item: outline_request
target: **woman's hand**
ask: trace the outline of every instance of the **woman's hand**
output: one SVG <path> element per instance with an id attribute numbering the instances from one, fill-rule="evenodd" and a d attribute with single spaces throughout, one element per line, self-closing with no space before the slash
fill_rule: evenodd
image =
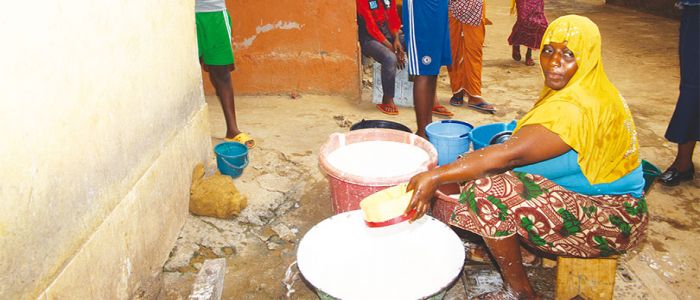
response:
<path id="1" fill-rule="evenodd" d="M 405 52 L 404 54 L 403 50 L 396 50 L 395 53 L 397 60 L 397 69 L 401 70 L 404 69 L 405 65 Z"/>
<path id="2" fill-rule="evenodd" d="M 430 206 L 435 192 L 439 184 L 437 177 L 432 171 L 426 171 L 428 172 L 423 172 L 416 175 L 411 178 L 407 186 L 407 191 L 413 190 L 414 192 L 412 197 L 404 213 L 407 215 L 413 210 L 416 212 L 410 222 L 417 220 L 425 214 Z"/>

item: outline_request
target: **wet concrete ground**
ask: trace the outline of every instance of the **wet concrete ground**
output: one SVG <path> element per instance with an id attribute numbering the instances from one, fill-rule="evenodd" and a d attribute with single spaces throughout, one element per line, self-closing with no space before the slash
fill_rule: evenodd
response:
<path id="1" fill-rule="evenodd" d="M 361 102 L 333 96 L 304 95 L 296 100 L 286 96 L 237 96 L 236 101 L 240 127 L 254 135 L 259 145 L 250 152 L 251 164 L 235 182 L 238 188 L 249 197 L 249 205 L 238 218 L 230 220 L 190 217 L 169 260 L 164 267 L 163 284 L 159 299 L 186 299 L 197 270 L 205 258 L 226 257 L 228 269 L 225 280 L 224 299 L 285 299 L 288 291 L 283 283 L 285 272 L 294 261 L 297 243 L 311 227 L 332 214 L 328 184 L 317 165 L 318 150 L 332 132 L 346 132 L 350 125 L 363 119 L 385 119 L 403 123 L 415 130 L 415 121 L 412 108 L 401 108 L 398 116 L 382 115 L 370 102 L 370 88 L 365 88 Z M 603 60 L 609 77 L 628 101 L 638 128 L 642 157 L 664 170 L 675 156 L 675 144 L 668 143 L 663 136 L 677 99 L 679 76 L 677 53 L 678 21 L 618 7 L 578 1 L 546 1 L 546 13 L 550 21 L 563 14 L 574 13 L 587 16 L 599 25 L 603 39 Z M 615 299 L 700 299 L 699 271 L 700 255 L 694 243 L 700 238 L 700 180 L 672 188 L 655 185 L 648 197 L 651 217 L 646 239 L 639 247 L 620 258 L 615 293 Z M 538 67 L 530 67 L 512 60 L 506 40 L 515 18 L 508 15 L 508 0 L 488 1 L 487 15 L 495 24 L 488 27 L 484 52 L 483 95 L 499 109 L 495 115 L 485 115 L 463 108 L 450 107 L 457 119 L 476 125 L 508 121 L 519 117 L 529 109 L 538 95 L 543 82 Z M 468 263 L 466 269 L 467 292 L 470 296 L 500 287 L 500 278 L 492 265 Z M 555 269 L 529 268 L 530 274 L 538 291 L 546 298 L 553 298 Z M 223 117 L 216 97 L 208 97 L 212 130 L 212 144 L 218 143 L 225 132 Z M 315 294 L 300 280 L 292 280 L 294 292 L 289 295 L 293 299 L 316 299 Z M 443 74 L 439 81 L 439 95 L 444 104 L 450 95 L 448 78 Z M 464 286 L 458 281 L 447 295 L 447 299 L 465 299 Z M 700 166 L 700 150 L 696 150 L 695 161 Z"/>

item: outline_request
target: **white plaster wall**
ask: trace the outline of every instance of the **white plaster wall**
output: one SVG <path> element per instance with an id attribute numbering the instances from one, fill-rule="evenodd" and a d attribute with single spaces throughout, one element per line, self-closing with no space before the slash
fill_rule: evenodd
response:
<path id="1" fill-rule="evenodd" d="M 137 203 L 154 201 L 153 188 L 176 190 L 161 193 L 161 202 L 175 201 L 175 207 L 184 207 L 151 229 L 166 231 L 146 233 L 152 235 L 167 235 L 158 242 L 169 241 L 182 224 L 178 219 L 185 215 L 189 186 L 189 177 L 194 163 L 205 159 L 209 151 L 208 126 L 200 120 L 206 117 L 197 54 L 193 1 L 137 0 L 107 1 L 79 0 L 47 0 L 43 1 L 15 1 L 4 3 L 0 12 L 0 160 L 0 271 L 0 298 L 7 299 L 35 297 L 45 290 L 84 248 L 88 240 L 95 240 L 98 229 L 125 199 Z M 159 212 L 127 211 L 121 219 L 158 218 Z M 179 162 L 178 168 L 166 163 L 155 164 L 165 153 Z M 144 263 L 156 264 L 167 255 L 167 253 L 147 253 L 155 259 Z M 126 238 L 115 233 L 111 240 L 117 245 Z M 87 278 L 100 277 L 100 269 L 94 269 Z M 133 193 L 137 185 L 149 193 Z M 121 295 L 128 295 L 133 288 L 126 286 Z M 167 172 L 159 172 L 158 167 L 168 165 Z M 134 210 L 145 209 L 145 205 L 136 205 Z M 102 253 L 88 253 L 97 258 Z"/>

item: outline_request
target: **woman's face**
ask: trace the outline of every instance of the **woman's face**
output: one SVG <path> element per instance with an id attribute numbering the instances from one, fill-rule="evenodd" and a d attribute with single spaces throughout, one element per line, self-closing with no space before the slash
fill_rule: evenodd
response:
<path id="1" fill-rule="evenodd" d="M 574 53 L 566 47 L 566 43 L 559 43 L 551 42 L 551 43 L 544 45 L 540 54 L 540 63 L 544 74 L 546 86 L 554 90 L 559 90 L 565 87 L 569 81 L 577 71 L 578 67 Z"/>

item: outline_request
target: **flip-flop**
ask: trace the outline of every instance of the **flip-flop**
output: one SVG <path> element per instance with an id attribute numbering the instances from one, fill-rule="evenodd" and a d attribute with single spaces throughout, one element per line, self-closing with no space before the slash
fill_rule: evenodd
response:
<path id="1" fill-rule="evenodd" d="M 254 148 L 256 144 L 254 139 L 249 135 L 245 133 L 242 132 L 232 138 L 224 138 L 224 141 L 229 142 L 237 142 L 241 143 L 245 145 L 250 149 Z"/>
<path id="2" fill-rule="evenodd" d="M 446 109 L 447 108 L 439 104 L 433 106 L 432 111 L 433 114 L 451 117 L 455 115 L 450 111 Z"/>
<path id="3" fill-rule="evenodd" d="M 482 112 L 490 113 L 492 114 L 496 112 L 496 109 L 494 108 L 487 108 L 487 106 L 491 105 L 491 104 L 485 101 L 480 102 L 482 103 L 476 104 L 468 104 L 468 107 L 475 110 Z"/>
<path id="4" fill-rule="evenodd" d="M 377 104 L 376 107 L 382 112 L 388 115 L 397 115 L 399 114 L 398 110 L 395 105 L 387 104 L 382 104 L 384 103 L 380 104 Z"/>
<path id="5" fill-rule="evenodd" d="M 463 98 L 451 97 L 450 102 L 449 100 L 450 105 L 455 106 L 463 106 L 464 102 L 464 100 Z"/>

